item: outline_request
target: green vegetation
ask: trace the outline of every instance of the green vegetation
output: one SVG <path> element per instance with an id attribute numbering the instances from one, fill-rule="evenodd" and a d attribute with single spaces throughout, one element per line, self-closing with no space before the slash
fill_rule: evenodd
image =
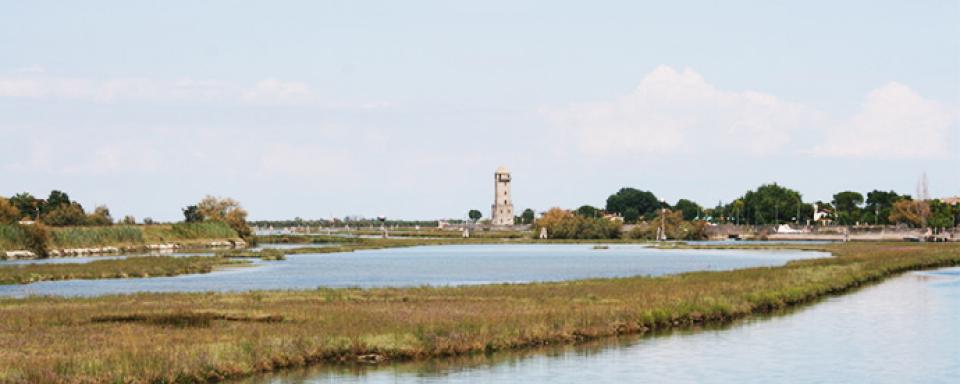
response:
<path id="1" fill-rule="evenodd" d="M 482 218 L 482 213 L 478 210 L 474 209 L 470 209 L 468 213 L 468 217 L 473 221 L 475 222 Z"/>
<path id="2" fill-rule="evenodd" d="M 119 259 L 98 260 L 86 263 L 44 264 L 29 264 L 0 267 L 0 284 L 27 284 L 40 281 L 86 279 L 101 279 L 170 276 L 195 273 L 209 273 L 216 267 L 231 264 L 243 263 L 243 261 L 233 260 L 219 257 L 201 256 L 184 257 L 162 256 L 144 256 Z"/>
<path id="3" fill-rule="evenodd" d="M 662 230 L 662 237 L 669 240 L 703 240 L 707 239 L 706 229 L 707 225 L 704 220 L 688 221 L 684 220 L 684 213 L 680 211 L 672 211 L 668 209 L 663 209 L 655 218 L 648 222 L 644 222 L 636 225 L 626 234 L 626 238 L 649 240 L 657 240 L 657 235 Z"/>
<path id="4" fill-rule="evenodd" d="M 568 211 L 557 208 L 554 208 L 543 214 L 543 217 L 535 222 L 535 232 L 539 232 L 542 228 L 546 229 L 548 237 L 558 239 L 615 239 L 620 237 L 621 223 L 594 216 L 588 216 L 578 215 Z"/>
<path id="5" fill-rule="evenodd" d="M 110 246 L 121 247 L 139 247 L 151 244 L 174 242 L 186 244 L 199 244 L 213 240 L 226 240 L 239 238 L 238 234 L 225 223 L 217 221 L 198 223 L 186 223 L 151 225 L 133 225 L 58 227 L 47 227 L 39 224 L 27 225 L 0 225 L 0 250 L 30 250 L 42 256 L 50 249 L 81 248 Z"/>
<path id="6" fill-rule="evenodd" d="M 0 223 L 8 223 L 21 219 L 39 220 L 50 226 L 112 225 L 113 221 L 109 209 L 105 206 L 97 206 L 93 212 L 87 214 L 79 203 L 71 200 L 67 193 L 57 190 L 53 190 L 47 199 L 37 199 L 27 192 L 19 193 L 7 200 L 0 197 Z M 14 216 L 14 220 L 9 219 Z"/>
<path id="7" fill-rule="evenodd" d="M 0 224 L 0 251 L 11 250 L 29 250 L 40 256 L 46 256 L 49 243 L 49 236 L 48 231 L 44 226 L 40 225 Z M 5 257 L 5 254 L 0 256 Z"/>
<path id="8" fill-rule="evenodd" d="M 633 223 L 644 217 L 649 218 L 653 217 L 658 209 L 662 208 L 663 205 L 652 192 L 639 190 L 634 188 L 621 188 L 618 192 L 608 197 L 606 204 L 606 211 L 612 213 L 616 213 L 621 215 L 627 223 Z"/>
<path id="9" fill-rule="evenodd" d="M 78 382 L 101 383 L 126 382 L 210 382 L 283 368 L 326 362 L 419 359 L 496 351 L 559 343 L 580 342 L 601 337 L 648 332 L 658 329 L 721 322 L 805 303 L 910 270 L 960 265 L 960 244 L 918 244 L 850 243 L 816 247 L 833 253 L 837 257 L 795 261 L 781 267 L 693 273 L 659 277 L 640 277 L 531 284 L 505 284 L 441 288 L 339 289 L 221 293 L 143 294 L 86 298 L 37 297 L 0 300 L 0 345 L 8 346 L 0 356 L 0 382 Z"/>
<path id="10" fill-rule="evenodd" d="M 231 258 L 258 258 L 269 261 L 284 260 L 286 259 L 286 254 L 293 253 L 278 249 L 265 249 L 256 251 L 248 250 L 242 250 L 235 249 L 231 250 L 222 250 L 215 252 L 216 256 Z M 323 253 L 321 252 L 310 252 L 313 253 Z"/>
<path id="11" fill-rule="evenodd" d="M 196 205 L 189 206 L 183 210 L 185 218 L 185 223 L 190 224 L 205 222 L 220 222 L 225 223 L 243 239 L 248 243 L 255 244 L 256 239 L 246 221 L 248 213 L 241 206 L 238 201 L 228 198 L 219 198 L 208 195 Z"/>
<path id="12" fill-rule="evenodd" d="M 531 224 L 534 222 L 535 218 L 535 213 L 532 209 L 528 208 L 524 210 L 520 216 L 520 224 Z"/>

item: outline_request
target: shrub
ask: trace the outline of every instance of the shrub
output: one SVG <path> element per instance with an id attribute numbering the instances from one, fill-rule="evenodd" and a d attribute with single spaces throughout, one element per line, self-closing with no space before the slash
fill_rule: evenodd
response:
<path id="1" fill-rule="evenodd" d="M 618 238 L 620 235 L 621 223 L 600 218 L 579 216 L 569 211 L 563 210 L 559 208 L 553 208 L 545 213 L 541 219 L 536 222 L 535 227 L 535 233 L 540 231 L 541 228 L 546 228 L 549 237 L 556 239 L 609 239 Z"/>
<path id="2" fill-rule="evenodd" d="M 0 197 L 0 224 L 13 224 L 18 221 L 20 217 L 20 213 L 18 209 L 10 203 L 6 198 Z"/>
<path id="3" fill-rule="evenodd" d="M 44 225 L 36 224 L 27 225 L 13 224 L 4 225 L 0 224 L 0 249 L 11 250 L 29 250 L 41 257 L 47 256 L 48 232 Z"/>

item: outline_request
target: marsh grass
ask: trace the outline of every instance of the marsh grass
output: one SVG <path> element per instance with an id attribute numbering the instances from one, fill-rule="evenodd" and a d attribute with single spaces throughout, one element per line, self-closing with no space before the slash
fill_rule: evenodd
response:
<path id="1" fill-rule="evenodd" d="M 215 251 L 216 256 L 231 258 L 258 258 L 267 261 L 272 261 L 285 260 L 287 252 L 283 250 L 277 249 L 249 250 L 231 249 L 229 250 L 219 250 Z"/>
<path id="2" fill-rule="evenodd" d="M 150 225 L 122 225 L 100 226 L 55 227 L 41 226 L 48 235 L 45 239 L 45 249 L 85 248 L 110 246 L 119 247 L 135 247 L 161 243 L 176 242 L 188 245 L 201 243 L 205 241 L 239 239 L 238 233 L 222 222 L 204 222 L 200 223 L 185 223 Z M 0 250 L 32 250 L 37 249 L 36 245 L 31 243 L 33 238 L 24 229 L 34 229 L 15 225 L 0 225 Z"/>
<path id="3" fill-rule="evenodd" d="M 228 293 L 139 294 L 80 298 L 36 297 L 0 300 L 0 345 L 6 346 L 0 356 L 0 381 L 64 383 L 71 382 L 109 383 L 118 382 L 210 382 L 279 369 L 321 363 L 439 358 L 593 340 L 602 337 L 645 333 L 675 328 L 722 323 L 753 314 L 769 313 L 845 291 L 909 270 L 960 265 L 960 244 L 875 243 L 823 245 L 814 248 L 832 252 L 836 257 L 793 261 L 783 266 L 693 273 L 656 277 L 638 277 L 527 284 L 500 284 L 479 286 L 360 289 L 330 289 Z M 279 322 L 217 320 L 200 314 L 199 326 L 170 326 L 195 321 L 188 315 L 197 313 L 241 316 L 278 316 Z"/>
<path id="4" fill-rule="evenodd" d="M 113 246 L 139 244 L 144 244 L 144 238 L 141 227 L 129 225 L 117 225 L 111 226 L 71 227 L 51 228 L 51 242 L 53 247 L 58 248 L 78 248 L 96 246 Z"/>
<path id="5" fill-rule="evenodd" d="M 244 263 L 243 261 L 225 259 L 220 257 L 198 256 L 184 257 L 162 256 L 143 256 L 118 259 L 97 260 L 85 263 L 41 264 L 29 264 L 6 266 L 0 267 L 0 284 L 27 284 L 41 281 L 87 279 L 101 279 L 172 276 L 195 273 L 209 273 L 219 266 Z"/>

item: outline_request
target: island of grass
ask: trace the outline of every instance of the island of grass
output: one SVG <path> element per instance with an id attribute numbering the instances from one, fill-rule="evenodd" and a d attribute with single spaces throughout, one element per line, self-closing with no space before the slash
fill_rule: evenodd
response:
<path id="1" fill-rule="evenodd" d="M 333 289 L 215 293 L 139 294 L 80 298 L 36 297 L 0 300 L 0 345 L 8 346 L 0 356 L 0 382 L 208 382 L 315 363 L 424 359 L 581 341 L 624 334 L 640 334 L 657 329 L 721 322 L 810 302 L 826 295 L 840 293 L 905 271 L 960 265 L 960 244 L 857 243 L 815 246 L 835 257 L 794 261 L 780 267 L 689 273 L 671 276 L 581 280 L 564 282 L 431 288 Z"/>
<path id="2" fill-rule="evenodd" d="M 225 223 L 216 221 L 207 222 L 141 225 L 79 226 L 57 227 L 32 225 L 0 224 L 0 259 L 6 257 L 6 251 L 30 251 L 36 256 L 42 257 L 52 252 L 65 249 L 79 249 L 101 247 L 111 247 L 121 249 L 146 249 L 152 245 L 173 243 L 187 247 L 194 246 L 200 247 L 215 244 L 245 244 L 238 233 Z"/>
<path id="3" fill-rule="evenodd" d="M 30 264 L 0 266 L 0 284 L 27 284 L 36 282 L 57 280 L 135 278 L 173 276 L 185 274 L 208 273 L 219 267 L 230 265 L 247 263 L 246 261 L 229 259 L 221 257 L 199 256 L 180 257 L 168 256 L 142 256 L 117 259 L 96 260 L 86 263 Z"/>

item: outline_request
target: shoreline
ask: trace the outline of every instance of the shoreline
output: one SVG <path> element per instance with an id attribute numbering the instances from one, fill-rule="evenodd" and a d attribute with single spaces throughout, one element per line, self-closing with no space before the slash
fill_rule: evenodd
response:
<path id="1" fill-rule="evenodd" d="M 224 239 L 222 240 L 183 242 L 174 242 L 153 244 L 108 246 L 83 248 L 64 248 L 48 250 L 48 257 L 41 257 L 29 250 L 16 250 L 6 251 L 1 255 L 0 260 L 24 260 L 48 258 L 64 258 L 88 256 L 113 255 L 129 252 L 159 251 L 163 252 L 167 251 L 172 252 L 179 250 L 202 249 L 226 249 L 247 248 L 247 243 L 241 239 Z"/>

